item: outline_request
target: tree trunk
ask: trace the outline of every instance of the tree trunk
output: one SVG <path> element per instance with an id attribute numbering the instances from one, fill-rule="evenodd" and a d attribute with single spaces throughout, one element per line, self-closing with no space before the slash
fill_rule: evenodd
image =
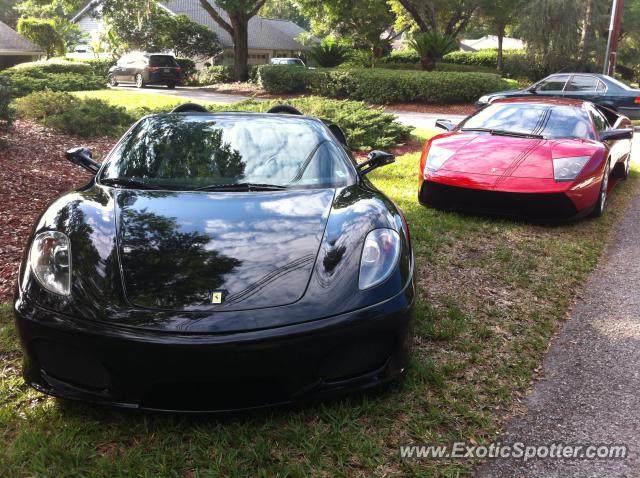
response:
<path id="1" fill-rule="evenodd" d="M 587 0 L 587 2 L 580 43 L 579 45 L 578 66 L 578 70 L 584 70 L 584 68 L 589 56 L 590 50 L 591 39 L 593 35 L 594 25 L 594 0 Z"/>
<path id="2" fill-rule="evenodd" d="M 248 19 L 246 15 L 238 14 L 236 17 L 232 19 L 234 47 L 234 79 L 238 82 L 245 82 L 249 80 L 248 67 Z"/>
<path id="3" fill-rule="evenodd" d="M 497 69 L 500 74 L 502 74 L 504 69 L 503 58 L 503 41 L 505 33 L 505 27 L 501 25 L 497 30 L 498 43 L 497 62 Z"/>
<path id="4" fill-rule="evenodd" d="M 425 57 L 421 57 L 421 64 L 422 70 L 428 71 L 432 71 L 434 70 L 436 66 L 436 62 L 434 58 L 427 56 L 423 56 Z"/>

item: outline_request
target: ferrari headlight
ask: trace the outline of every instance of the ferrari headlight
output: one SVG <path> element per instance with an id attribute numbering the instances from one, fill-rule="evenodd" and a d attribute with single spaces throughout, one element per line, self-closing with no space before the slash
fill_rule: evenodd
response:
<path id="1" fill-rule="evenodd" d="M 578 156 L 574 157 L 554 158 L 553 161 L 554 177 L 556 181 L 571 181 L 575 179 L 582 170 L 591 157 L 589 156 Z"/>
<path id="2" fill-rule="evenodd" d="M 452 155 L 453 157 L 454 152 L 436 145 L 432 144 L 429 149 L 429 150 L 426 162 L 426 169 L 433 171 L 437 171 Z"/>
<path id="3" fill-rule="evenodd" d="M 359 287 L 362 291 L 383 283 L 391 274 L 397 265 L 400 253 L 400 236 L 395 230 L 389 229 L 377 229 L 372 231 L 367 235 L 362 252 L 360 264 L 359 279 Z"/>
<path id="4" fill-rule="evenodd" d="M 40 284 L 46 289 L 51 292 L 62 295 L 69 295 L 71 288 L 71 259 L 70 242 L 68 236 L 60 232 L 54 231 L 48 231 L 38 234 L 34 239 L 30 249 L 29 262 L 34 275 Z"/>

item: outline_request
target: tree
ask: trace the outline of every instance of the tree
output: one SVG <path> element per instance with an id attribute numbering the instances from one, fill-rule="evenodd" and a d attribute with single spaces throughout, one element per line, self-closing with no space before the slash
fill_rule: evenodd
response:
<path id="1" fill-rule="evenodd" d="M 223 50 L 216 34 L 206 26 L 192 21 L 185 15 L 172 15 L 157 6 L 152 0 L 147 3 L 130 0 L 104 0 L 102 13 L 109 27 L 108 34 L 102 41 L 109 44 L 109 49 L 115 54 L 127 49 L 137 49 L 151 51 L 173 50 L 177 55 L 203 59 L 212 57 L 217 55 Z"/>
<path id="2" fill-rule="evenodd" d="M 481 9 L 482 13 L 498 38 L 497 68 L 499 72 L 503 72 L 503 41 L 506 32 L 506 28 L 514 23 L 515 18 L 518 12 L 523 5 L 524 0 L 481 0 Z"/>
<path id="3" fill-rule="evenodd" d="M 445 55 L 457 49 L 457 42 L 451 37 L 441 34 L 436 31 L 428 31 L 414 34 L 409 44 L 419 55 L 421 59 L 422 70 L 431 71 L 435 69 L 437 61 L 441 59 Z"/>
<path id="4" fill-rule="evenodd" d="M 464 30 L 471 20 L 479 5 L 479 0 L 390 0 L 393 8 L 398 11 L 398 3 L 407 14 L 400 17 L 406 21 L 410 19 L 411 23 L 409 26 L 413 26 L 421 32 L 425 32 L 434 31 L 439 32 L 449 37 L 455 38 Z"/>
<path id="5" fill-rule="evenodd" d="M 321 43 L 313 45 L 310 50 L 310 56 L 320 67 L 334 67 L 340 65 L 349 58 L 349 47 L 344 43 L 332 37 L 326 37 Z"/>
<path id="6" fill-rule="evenodd" d="M 222 51 L 222 46 L 215 32 L 206 26 L 196 22 L 191 21 L 186 15 L 178 15 L 170 18 L 167 24 L 167 29 L 165 33 L 167 38 L 167 42 L 172 48 L 177 56 L 181 56 L 198 59 L 208 59 L 219 55 Z"/>
<path id="7" fill-rule="evenodd" d="M 304 15 L 303 15 L 298 5 L 292 0 L 266 0 L 266 1 L 260 12 L 261 15 L 268 18 L 290 20 L 306 30 L 310 29 L 310 20 Z"/>
<path id="8" fill-rule="evenodd" d="M 381 56 L 388 39 L 383 38 L 384 32 L 390 28 L 394 21 L 395 17 L 389 5 L 386 0 L 335 0 L 328 2 L 319 2 L 315 0 L 298 0 L 301 12 L 311 19 L 311 28 L 319 37 L 334 33 L 349 39 L 357 46 L 364 46 L 372 52 L 373 61 Z"/>
<path id="9" fill-rule="evenodd" d="M 56 54 L 63 54 L 65 50 L 64 40 L 60 34 L 56 31 L 53 20 L 48 20 L 29 17 L 19 19 L 17 25 L 17 31 L 26 38 L 42 48 L 48 59 Z"/>
<path id="10" fill-rule="evenodd" d="M 16 22 L 19 16 L 17 12 L 14 8 L 17 0 L 0 0 L 0 21 L 8 25 L 12 28 L 16 26 Z"/>
<path id="11" fill-rule="evenodd" d="M 220 11 L 207 0 L 199 0 L 201 5 L 218 25 L 230 34 L 233 39 L 234 47 L 234 75 L 236 81 L 247 81 L 249 76 L 248 65 L 248 23 L 251 18 L 257 14 L 264 4 L 266 0 L 216 0 L 217 6 L 227 14 L 228 20 L 224 18 Z"/>

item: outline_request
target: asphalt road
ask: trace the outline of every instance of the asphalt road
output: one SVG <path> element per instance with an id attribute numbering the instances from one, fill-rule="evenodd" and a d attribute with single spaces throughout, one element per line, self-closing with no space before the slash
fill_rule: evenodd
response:
<path id="1" fill-rule="evenodd" d="M 523 403 L 524 410 L 507 425 L 506 432 L 500 439 L 501 443 L 522 443 L 526 445 L 548 445 L 553 443 L 591 445 L 609 444 L 628 446 L 628 454 L 625 459 L 589 460 L 561 459 L 536 459 L 525 463 L 521 460 L 495 459 L 487 462 L 477 473 L 478 478 L 526 477 L 549 478 L 593 477 L 598 478 L 640 477 L 640 409 L 638 397 L 640 392 L 640 186 L 624 219 L 617 228 L 599 267 L 592 275 L 560 334 L 553 342 L 543 366 L 543 379 L 537 382 Z M 636 140 L 634 161 L 639 162 L 640 141 Z"/>
<path id="2" fill-rule="evenodd" d="M 131 85 L 117 87 L 114 89 L 129 90 L 134 90 L 137 92 L 147 94 L 158 94 L 172 96 L 183 99 L 186 101 L 207 101 L 225 104 L 233 104 L 250 98 L 247 96 L 218 93 L 209 89 L 194 87 L 181 87 L 170 90 L 163 86 L 149 86 L 144 88 L 138 89 Z M 390 112 L 397 115 L 399 122 L 416 128 L 425 129 L 434 129 L 436 119 L 444 118 L 456 122 L 461 121 L 465 116 L 407 112 L 401 112 L 393 110 L 387 110 Z"/>

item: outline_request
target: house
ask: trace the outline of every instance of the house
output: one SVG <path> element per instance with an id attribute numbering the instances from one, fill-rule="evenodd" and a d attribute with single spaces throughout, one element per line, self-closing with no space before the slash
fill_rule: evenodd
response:
<path id="1" fill-rule="evenodd" d="M 40 48 L 8 26 L 0 21 L 0 69 L 7 68 L 14 65 L 39 59 L 44 53 Z"/>
<path id="2" fill-rule="evenodd" d="M 272 57 L 290 57 L 299 55 L 307 51 L 309 47 L 302 44 L 298 39 L 299 35 L 306 32 L 303 28 L 288 20 L 271 19 L 259 16 L 253 16 L 249 22 L 248 31 L 249 64 L 263 64 L 268 63 Z M 223 53 L 216 60 L 216 64 L 232 64 L 234 59 L 233 46 L 233 40 L 229 33 L 218 25 L 201 6 L 199 0 L 168 0 L 157 4 L 171 15 L 184 14 L 194 21 L 207 26 L 216 33 L 224 49 Z M 83 33 L 87 34 L 91 41 L 98 41 L 101 32 L 106 28 L 100 16 L 100 0 L 93 0 L 72 18 L 72 22 L 77 23 Z M 228 20 L 228 15 L 211 1 L 224 20 Z"/>
<path id="3" fill-rule="evenodd" d="M 460 41 L 460 51 L 475 52 L 488 49 L 498 49 L 498 37 L 494 35 L 488 35 L 474 40 L 464 39 Z M 523 50 L 525 46 L 523 41 L 519 39 L 507 37 L 503 37 L 503 50 Z"/>

